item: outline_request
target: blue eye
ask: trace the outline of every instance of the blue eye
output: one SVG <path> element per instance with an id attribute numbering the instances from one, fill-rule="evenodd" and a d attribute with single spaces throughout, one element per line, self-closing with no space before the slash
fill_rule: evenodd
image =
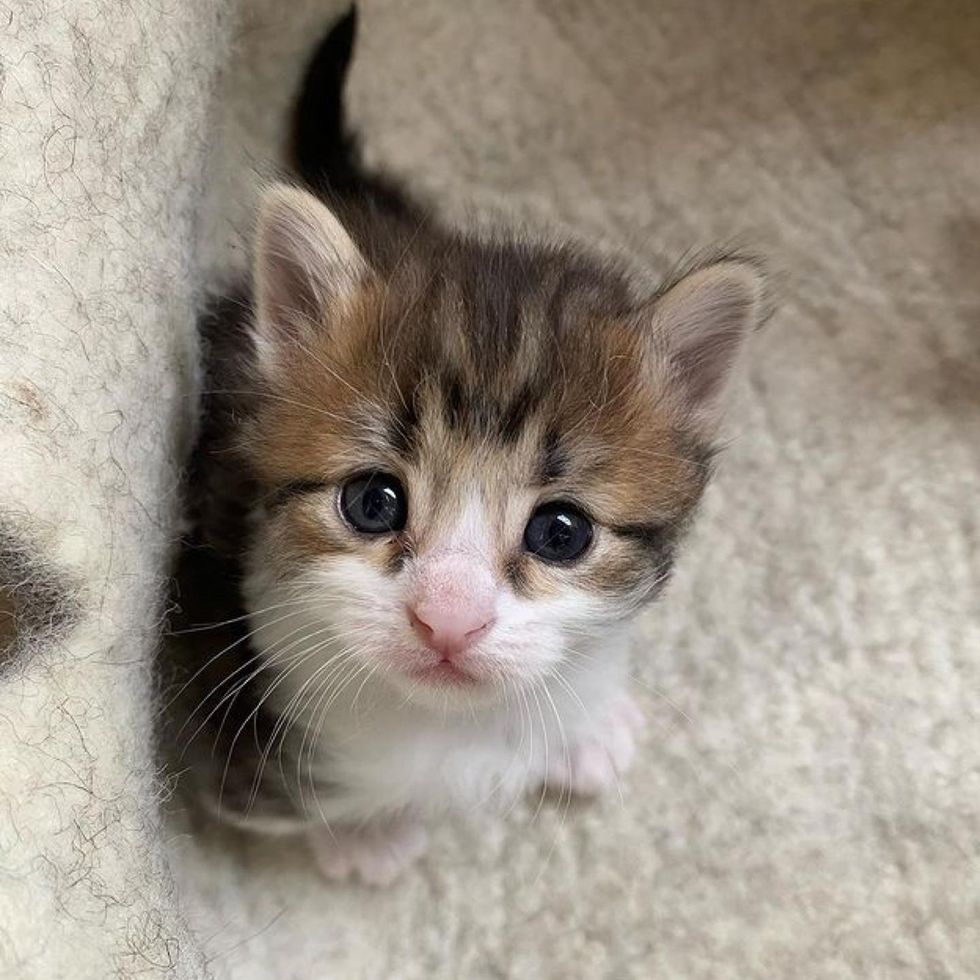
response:
<path id="1" fill-rule="evenodd" d="M 583 555 L 593 539 L 593 525 L 575 506 L 561 502 L 552 502 L 541 506 L 534 512 L 525 528 L 524 537 L 525 549 L 543 561 L 550 563 L 564 563 L 574 561 Z"/>
<path id="2" fill-rule="evenodd" d="M 351 526 L 360 533 L 374 535 L 394 533 L 403 530 L 407 519 L 407 496 L 399 480 L 390 474 L 380 473 L 371 473 L 354 477 L 342 486 L 339 503 L 342 514 Z"/>

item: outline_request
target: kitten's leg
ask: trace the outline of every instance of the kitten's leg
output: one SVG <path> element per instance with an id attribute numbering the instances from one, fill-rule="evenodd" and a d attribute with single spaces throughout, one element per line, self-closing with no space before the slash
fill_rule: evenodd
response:
<path id="1" fill-rule="evenodd" d="M 643 716 L 630 695 L 624 691 L 619 691 L 597 710 L 581 730 L 570 736 L 567 748 L 549 759 L 544 782 L 555 791 L 588 796 L 597 795 L 617 785 L 619 777 L 631 766 L 636 750 L 636 738 L 645 726 Z"/>
<path id="2" fill-rule="evenodd" d="M 407 867 L 423 854 L 427 846 L 427 836 L 423 827 L 409 817 L 354 827 L 337 827 L 319 826 L 311 829 L 307 837 L 320 870 L 327 879 L 340 880 L 355 877 L 370 885 L 383 886 L 390 884 Z"/>

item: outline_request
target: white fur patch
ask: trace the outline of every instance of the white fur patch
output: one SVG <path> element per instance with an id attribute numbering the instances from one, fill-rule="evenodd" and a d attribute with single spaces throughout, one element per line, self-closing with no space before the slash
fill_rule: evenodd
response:
<path id="1" fill-rule="evenodd" d="M 571 757 L 579 740 L 602 738 L 594 719 L 606 715 L 605 704 L 621 690 L 626 662 L 623 635 L 597 626 L 608 613 L 599 599 L 570 590 L 560 599 L 532 600 L 517 597 L 493 570 L 495 542 L 482 510 L 473 498 L 446 536 L 395 576 L 381 574 L 359 557 L 325 557 L 283 583 L 270 569 L 260 541 L 245 586 L 256 646 L 264 651 L 270 675 L 277 677 L 273 698 L 279 710 L 298 717 L 317 741 L 319 776 L 339 788 L 323 800 L 311 801 L 309 814 L 335 823 L 354 822 L 405 811 L 423 815 L 509 802 L 545 778 L 559 759 Z M 494 588 L 494 625 L 454 662 L 478 679 L 474 685 L 444 686 L 415 676 L 415 670 L 439 660 L 417 637 L 407 612 L 422 592 L 443 598 Z"/>

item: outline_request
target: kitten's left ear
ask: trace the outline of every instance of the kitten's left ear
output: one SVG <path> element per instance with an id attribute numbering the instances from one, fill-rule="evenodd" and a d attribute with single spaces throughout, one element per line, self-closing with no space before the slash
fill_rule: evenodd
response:
<path id="1" fill-rule="evenodd" d="M 331 211 L 317 198 L 303 190 L 278 184 L 266 192 L 260 205 L 255 249 L 254 272 L 256 311 L 255 336 L 261 367 L 271 371 L 289 346 L 305 344 L 316 330 L 321 329 L 327 313 L 333 308 L 350 300 L 367 273 L 367 265 L 351 237 Z"/>
<path id="2" fill-rule="evenodd" d="M 687 274 L 652 301 L 652 338 L 659 369 L 666 375 L 664 380 L 688 418 L 708 434 L 719 422 L 731 376 L 748 337 L 764 318 L 765 300 L 765 281 L 759 265 L 751 261 L 733 258 L 721 260 Z"/>

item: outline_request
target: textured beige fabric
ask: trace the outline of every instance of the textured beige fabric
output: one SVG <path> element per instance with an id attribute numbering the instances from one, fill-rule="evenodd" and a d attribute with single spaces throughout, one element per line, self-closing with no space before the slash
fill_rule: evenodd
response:
<path id="1" fill-rule="evenodd" d="M 201 977 L 205 965 L 180 914 L 162 844 L 153 753 L 150 671 L 163 611 L 165 571 L 176 520 L 178 461 L 189 440 L 196 353 L 194 310 L 198 277 L 192 225 L 202 190 L 206 121 L 212 80 L 225 47 L 219 1 L 118 3 L 113 0 L 16 0 L 0 4 L 0 976 L 14 980 L 68 980 L 130 976 Z"/>
<path id="2" fill-rule="evenodd" d="M 661 269 L 690 248 L 738 238 L 767 252 L 779 273 L 780 310 L 758 343 L 716 484 L 667 600 L 646 619 L 637 650 L 638 692 L 651 722 L 639 763 L 616 798 L 568 812 L 528 805 L 508 817 L 447 824 L 421 868 L 386 894 L 327 887 L 315 878 L 302 851 L 217 837 L 178 840 L 174 850 L 219 977 L 375 977 L 964 978 L 980 975 L 980 537 L 980 7 L 970 2 L 907 3 L 534 0 L 458 4 L 433 0 L 368 2 L 351 97 L 371 155 L 403 173 L 454 212 L 509 213 L 603 238 Z M 266 173 L 296 70 L 289 54 L 308 51 L 326 6 L 268 4 L 251 16 L 226 106 L 236 122 L 222 159 Z M 225 192 L 246 216 L 254 173 L 221 172 Z"/>

